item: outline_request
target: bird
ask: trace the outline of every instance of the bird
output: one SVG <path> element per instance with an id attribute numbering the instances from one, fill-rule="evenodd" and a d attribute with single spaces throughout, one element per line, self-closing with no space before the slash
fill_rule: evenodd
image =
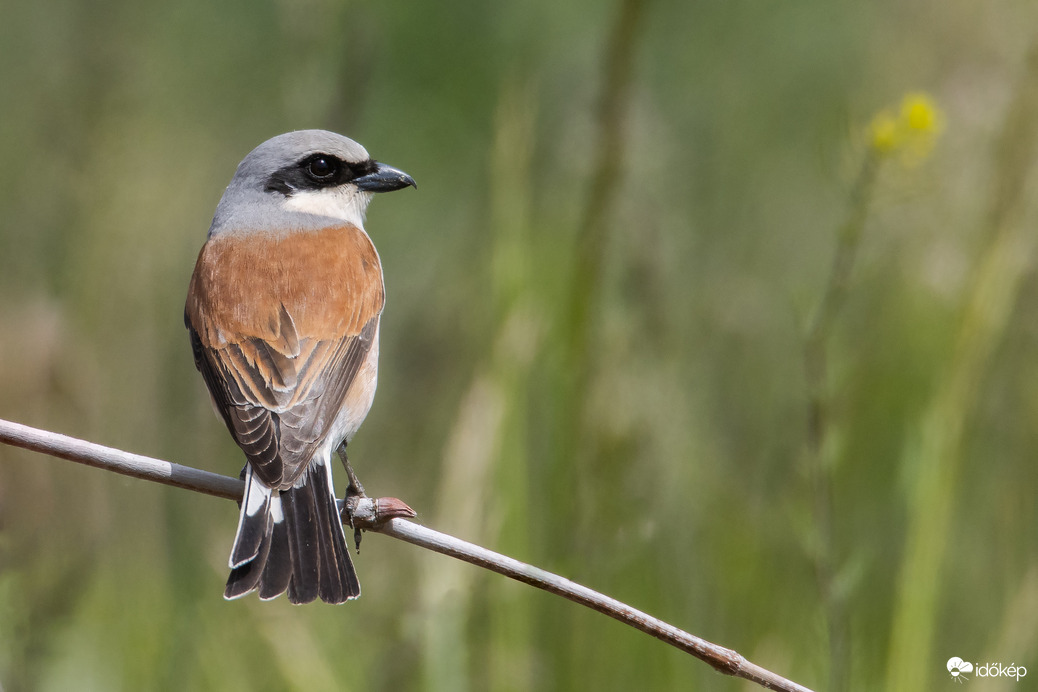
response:
<path id="1" fill-rule="evenodd" d="M 184 315 L 197 370 L 201 372 L 216 411 L 247 458 L 243 474 L 245 486 L 224 595 L 229 601 L 255 591 L 265 601 L 287 592 L 290 603 L 342 603 L 360 596 L 360 583 L 349 553 L 333 487 L 331 453 L 339 450 L 350 477 L 350 490 L 363 493 L 345 456 L 345 447 L 367 416 L 376 391 L 380 320 L 386 296 L 380 258 L 364 227 L 366 210 L 374 194 L 418 186 L 409 174 L 372 159 L 364 147 L 345 136 L 323 130 L 301 130 L 278 135 L 257 146 L 239 164 L 218 205 L 191 276 Z"/>

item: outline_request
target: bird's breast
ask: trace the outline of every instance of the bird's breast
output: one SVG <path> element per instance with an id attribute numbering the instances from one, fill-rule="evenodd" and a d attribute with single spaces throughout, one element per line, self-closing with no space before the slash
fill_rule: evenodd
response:
<path id="1" fill-rule="evenodd" d="M 298 337 L 324 341 L 358 333 L 371 318 L 380 314 L 384 301 L 383 278 L 378 254 L 365 232 L 350 223 L 316 230 L 279 234 L 260 232 L 227 232 L 211 238 L 201 250 L 192 279 L 187 308 L 189 318 L 205 346 L 216 347 L 228 340 L 257 338 L 269 341 L 278 339 L 284 312 L 291 317 Z"/>

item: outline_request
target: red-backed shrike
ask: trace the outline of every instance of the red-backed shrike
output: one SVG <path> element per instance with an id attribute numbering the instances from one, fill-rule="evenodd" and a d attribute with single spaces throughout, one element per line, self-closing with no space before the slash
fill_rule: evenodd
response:
<path id="1" fill-rule="evenodd" d="M 376 388 L 380 313 L 385 299 L 380 259 L 362 224 L 372 194 L 416 185 L 408 174 L 372 160 L 364 148 L 350 139 L 327 131 L 309 130 L 283 134 L 261 144 L 240 163 L 218 206 L 191 280 L 185 314 L 197 368 L 201 371 L 217 411 L 247 458 L 244 493 L 225 595 L 230 600 L 258 589 L 260 599 L 272 599 L 287 590 L 292 603 L 341 602 L 358 597 L 361 589 L 350 558 L 332 484 L 331 454 L 354 435 L 370 408 Z"/>

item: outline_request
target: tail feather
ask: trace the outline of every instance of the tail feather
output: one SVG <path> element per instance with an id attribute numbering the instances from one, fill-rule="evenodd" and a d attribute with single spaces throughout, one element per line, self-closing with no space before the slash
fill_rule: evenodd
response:
<path id="1" fill-rule="evenodd" d="M 329 603 L 341 603 L 360 596 L 360 587 L 347 547 L 332 488 L 328 464 L 318 462 L 310 466 L 297 486 L 280 492 L 272 490 L 253 477 L 250 467 L 246 477 L 246 496 L 243 502 L 238 532 L 230 560 L 232 570 L 225 589 L 225 598 L 234 599 L 258 589 L 260 599 L 271 599 L 287 591 L 290 602 L 298 604 L 312 602 L 318 598 Z"/>
<path id="2" fill-rule="evenodd" d="M 291 561 L 287 559 L 268 559 L 265 562 L 261 579 L 259 583 L 259 597 L 263 600 L 270 600 L 280 595 L 288 589 L 292 573 Z M 290 556 L 290 548 L 287 525 L 283 518 L 281 497 L 276 497 L 272 502 L 272 529 L 269 543 L 270 547 L 269 551 L 270 555 L 281 556 Z"/>
<path id="3" fill-rule="evenodd" d="M 331 548 L 320 553 L 320 578 L 319 595 L 322 600 L 329 603 L 341 603 L 360 595 L 360 586 L 350 558 L 342 524 L 331 483 L 331 473 L 329 464 L 313 470 L 311 480 L 317 507 L 317 525 L 320 530 L 320 543 Z M 332 502 L 321 502 L 320 497 L 330 497 Z"/>
<path id="4" fill-rule="evenodd" d="M 245 495 L 243 499 L 237 533 L 229 561 L 229 567 L 235 569 L 255 560 L 262 550 L 266 538 L 270 532 L 270 502 L 274 491 L 254 476 L 251 464 L 246 466 L 245 485 Z"/>
<path id="5" fill-rule="evenodd" d="M 235 599 L 245 595 L 260 586 L 261 579 L 265 570 L 264 565 L 269 564 L 268 558 L 272 541 L 264 541 L 262 548 L 256 558 L 232 569 L 225 588 L 224 598 L 230 600 Z"/>
<path id="6" fill-rule="evenodd" d="M 291 579 L 288 591 L 289 599 L 292 603 L 299 604 L 309 603 L 317 598 L 320 580 L 319 567 L 320 561 L 318 553 L 319 546 L 323 547 L 321 539 L 321 528 L 318 524 L 316 490 L 310 478 L 305 478 L 303 485 L 282 492 L 283 505 L 288 531 L 289 544 L 291 555 Z M 305 473 L 309 477 L 309 469 Z"/>

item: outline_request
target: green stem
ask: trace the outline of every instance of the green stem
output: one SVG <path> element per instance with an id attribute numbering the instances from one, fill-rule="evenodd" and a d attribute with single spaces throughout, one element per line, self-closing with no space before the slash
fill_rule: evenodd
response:
<path id="1" fill-rule="evenodd" d="M 808 470 L 812 485 L 814 518 L 817 535 L 815 550 L 815 568 L 826 614 L 830 656 L 830 672 L 828 689 L 838 692 L 848 689 L 850 668 L 849 623 L 847 618 L 845 596 L 837 592 L 836 581 L 838 558 L 834 527 L 833 494 L 835 467 L 831 445 L 827 445 L 833 429 L 831 393 L 828 378 L 828 356 L 827 347 L 833 325 L 846 299 L 863 229 L 867 218 L 881 157 L 870 151 L 866 156 L 852 191 L 849 215 L 839 233 L 829 277 L 822 300 L 808 331 L 804 351 L 808 398 Z"/>

